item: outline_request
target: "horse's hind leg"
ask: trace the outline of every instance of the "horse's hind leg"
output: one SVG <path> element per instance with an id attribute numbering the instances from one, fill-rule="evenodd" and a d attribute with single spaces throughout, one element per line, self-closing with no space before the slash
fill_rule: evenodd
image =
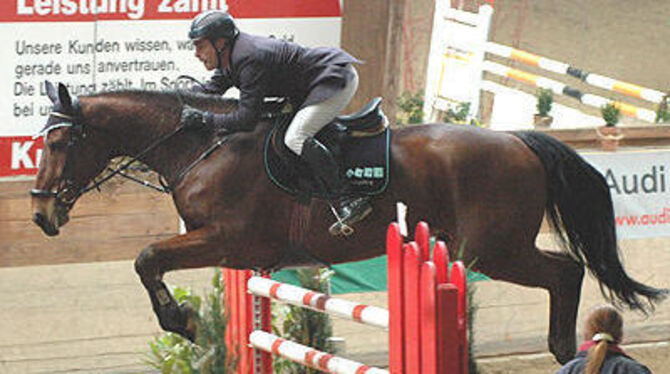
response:
<path id="1" fill-rule="evenodd" d="M 550 330 L 548 342 L 550 350 L 562 365 L 573 358 L 576 350 L 576 322 L 585 268 L 565 253 L 541 251 L 541 253 L 553 259 L 560 269 L 557 279 L 553 279 L 549 289 L 550 297 Z"/>
<path id="2" fill-rule="evenodd" d="M 487 261 L 481 261 L 481 271 L 493 278 L 531 287 L 539 287 L 548 290 L 550 297 L 550 322 L 548 342 L 549 349 L 559 362 L 563 364 L 573 358 L 576 351 L 576 321 L 584 272 L 583 267 L 565 253 L 547 251 L 538 249 L 534 245 L 527 250 L 516 249 L 508 251 L 502 251 L 506 256 L 497 257 L 490 267 L 486 266 Z"/>
<path id="3" fill-rule="evenodd" d="M 178 305 L 162 280 L 164 273 L 170 270 L 192 268 L 198 268 L 217 265 L 221 259 L 221 253 L 215 249 L 222 244 L 216 240 L 215 230 L 203 228 L 198 230 L 174 237 L 167 240 L 151 244 L 140 253 L 135 262 L 135 269 L 148 293 L 151 300 L 152 306 L 162 328 L 167 331 L 175 332 L 193 341 L 195 340 L 196 331 L 195 320 L 195 311 L 187 305 Z"/>

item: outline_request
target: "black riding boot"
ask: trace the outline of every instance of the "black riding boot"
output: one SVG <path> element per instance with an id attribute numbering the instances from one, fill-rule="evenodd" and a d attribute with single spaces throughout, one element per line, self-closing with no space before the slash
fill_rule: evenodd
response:
<path id="1" fill-rule="evenodd" d="M 314 176 L 331 202 L 334 202 L 333 206 L 337 221 L 329 229 L 330 234 L 335 236 L 340 234 L 349 235 L 353 233 L 352 225 L 360 221 L 366 217 L 371 213 L 372 209 L 367 197 L 342 197 L 346 192 L 346 182 L 340 170 L 339 165 L 330 151 L 316 139 L 310 137 L 304 141 L 301 157 L 311 170 Z"/>

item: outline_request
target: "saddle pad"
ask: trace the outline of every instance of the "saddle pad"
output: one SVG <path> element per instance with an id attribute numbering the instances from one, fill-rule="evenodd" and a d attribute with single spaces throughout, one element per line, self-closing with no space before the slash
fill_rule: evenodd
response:
<path id="1" fill-rule="evenodd" d="M 375 136 L 358 138 L 350 137 L 341 145 L 343 166 L 344 174 L 350 185 L 352 190 L 360 194 L 375 195 L 383 192 L 388 184 L 389 176 L 390 141 L 391 133 L 390 129 L 386 128 L 383 132 Z"/>

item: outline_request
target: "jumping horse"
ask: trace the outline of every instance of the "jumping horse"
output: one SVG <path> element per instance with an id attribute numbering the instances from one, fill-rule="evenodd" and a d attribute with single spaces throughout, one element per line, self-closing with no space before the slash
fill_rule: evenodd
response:
<path id="1" fill-rule="evenodd" d="M 213 132 L 184 131 L 179 127 L 181 108 L 183 104 L 220 113 L 234 111 L 238 103 L 233 100 L 185 92 L 118 91 L 72 98 L 64 85 L 48 85 L 48 95 L 55 105 L 45 128 L 45 145 L 31 198 L 33 220 L 49 237 L 58 234 L 76 200 L 91 187 L 112 158 L 123 155 L 134 156 L 164 178 L 187 232 L 146 246 L 137 257 L 134 267 L 148 293 L 161 327 L 193 339 L 196 335 L 193 309 L 177 303 L 162 280 L 165 271 L 218 266 L 237 268 L 271 269 L 314 261 L 330 264 L 366 259 L 383 254 L 386 226 L 396 218 L 396 202 L 401 201 L 409 206 L 408 221 L 429 221 L 435 235 L 447 241 L 451 251 L 464 245 L 463 262 L 494 279 L 548 290 L 550 297 L 549 349 L 562 364 L 572 358 L 576 349 L 576 319 L 585 267 L 598 279 L 605 298 L 617 304 L 648 313 L 669 291 L 650 287 L 629 278 L 620 261 L 611 196 L 604 177 L 567 146 L 549 136 L 534 132 L 496 132 L 471 126 L 428 124 L 393 128 L 390 158 L 390 180 L 386 192 L 373 198 L 374 214 L 358 224 L 354 235 L 334 237 L 327 233 L 333 216 L 327 203 L 315 198 L 305 206 L 273 184 L 264 170 L 263 149 L 272 121 L 262 119 L 251 132 L 238 132 L 219 139 Z M 544 215 L 565 245 L 560 252 L 541 249 L 535 243 Z M 298 245 L 304 253 L 297 255 Z"/>

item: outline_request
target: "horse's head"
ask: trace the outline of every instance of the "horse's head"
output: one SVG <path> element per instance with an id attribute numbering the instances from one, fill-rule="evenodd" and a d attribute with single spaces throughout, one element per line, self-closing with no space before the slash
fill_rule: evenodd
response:
<path id="1" fill-rule="evenodd" d="M 77 98 L 72 98 L 64 85 L 59 83 L 58 90 L 49 82 L 45 82 L 47 94 L 53 103 L 53 109 L 44 127 L 39 134 L 44 136 L 44 148 L 40 161 L 40 165 L 34 188 L 30 191 L 32 202 L 33 221 L 49 236 L 57 235 L 61 226 L 68 222 L 70 209 L 81 195 L 90 181 L 104 169 L 107 159 L 102 159 L 96 155 L 96 146 L 87 135 L 85 122 L 82 116 Z"/>

